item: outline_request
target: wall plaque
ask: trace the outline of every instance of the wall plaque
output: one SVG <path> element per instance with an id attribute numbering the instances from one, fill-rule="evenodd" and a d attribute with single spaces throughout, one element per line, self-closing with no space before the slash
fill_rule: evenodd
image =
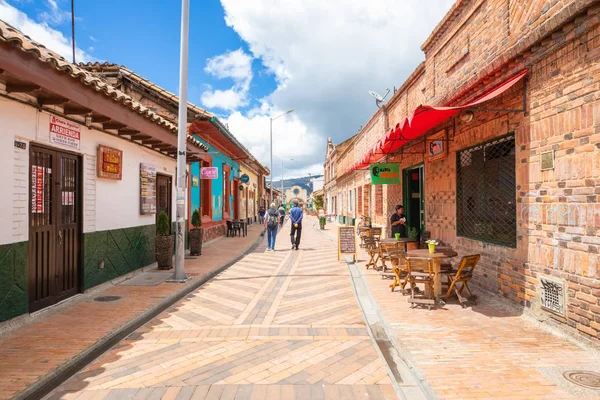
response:
<path id="1" fill-rule="evenodd" d="M 338 226 L 338 260 L 340 260 L 343 255 L 352 255 L 353 258 L 356 259 L 356 239 L 355 228 L 352 226 Z"/>
<path id="2" fill-rule="evenodd" d="M 110 147 L 102 145 L 98 145 L 97 154 L 97 177 L 102 178 L 116 180 L 122 180 L 122 173 L 123 151 Z"/>
<path id="3" fill-rule="evenodd" d="M 156 214 L 156 170 L 155 166 L 149 164 L 141 163 L 140 166 L 140 215 L 152 214 Z"/>
<path id="4" fill-rule="evenodd" d="M 541 165 L 541 169 L 542 171 L 546 170 L 550 170 L 554 169 L 554 151 L 552 150 L 550 151 L 540 153 Z"/>

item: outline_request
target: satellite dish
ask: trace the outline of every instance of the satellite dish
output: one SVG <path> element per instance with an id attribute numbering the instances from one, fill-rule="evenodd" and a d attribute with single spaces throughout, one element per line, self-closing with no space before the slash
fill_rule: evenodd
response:
<path id="1" fill-rule="evenodd" d="M 383 97 L 377 93 L 373 91 L 369 91 L 370 95 L 374 97 L 375 98 L 377 102 L 379 102 L 383 101 Z"/>
<path id="2" fill-rule="evenodd" d="M 370 95 L 374 97 L 375 98 L 377 107 L 379 108 L 381 103 L 383 102 L 390 92 L 390 89 L 388 88 L 385 95 L 383 97 L 377 93 L 373 91 L 369 91 Z"/>

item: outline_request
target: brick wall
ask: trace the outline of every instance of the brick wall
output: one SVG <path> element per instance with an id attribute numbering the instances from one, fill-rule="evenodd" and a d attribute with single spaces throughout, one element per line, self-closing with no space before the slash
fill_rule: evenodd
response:
<path id="1" fill-rule="evenodd" d="M 374 185 L 375 189 L 374 191 L 375 193 L 375 204 L 375 208 L 374 206 L 376 216 L 383 216 L 383 185 Z"/>

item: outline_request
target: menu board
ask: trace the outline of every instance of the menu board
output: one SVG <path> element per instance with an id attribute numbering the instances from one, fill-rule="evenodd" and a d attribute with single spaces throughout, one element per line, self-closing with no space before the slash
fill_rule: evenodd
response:
<path id="1" fill-rule="evenodd" d="M 152 214 L 156 214 L 156 169 L 153 165 L 142 163 L 140 163 L 140 215 Z"/>
<path id="2" fill-rule="evenodd" d="M 338 226 L 338 260 L 340 260 L 343 255 L 352 255 L 355 260 L 356 256 L 356 239 L 355 228 L 352 226 Z"/>

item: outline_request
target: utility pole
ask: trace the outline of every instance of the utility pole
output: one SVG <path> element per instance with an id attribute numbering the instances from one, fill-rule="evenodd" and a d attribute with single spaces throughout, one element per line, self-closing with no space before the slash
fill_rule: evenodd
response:
<path id="1" fill-rule="evenodd" d="M 172 282 L 184 282 L 189 279 L 185 273 L 184 263 L 185 259 L 184 237 L 185 233 L 185 217 L 186 201 L 185 190 L 186 168 L 186 149 L 187 127 L 187 101 L 188 79 L 188 47 L 189 25 L 189 0 L 182 0 L 181 31 L 180 54 L 180 68 L 178 120 L 178 140 L 177 163 L 177 184 L 176 227 L 175 268 L 173 275 L 170 280 Z"/>
<path id="2" fill-rule="evenodd" d="M 76 0 L 71 0 L 71 5 L 72 33 L 72 56 L 73 64 L 77 63 L 76 62 L 76 54 L 75 33 L 75 27 L 74 6 L 74 1 Z"/>
<path id="3" fill-rule="evenodd" d="M 289 114 L 293 112 L 293 110 L 289 110 L 284 113 L 274 118 L 270 118 L 270 187 L 270 196 L 269 207 L 273 200 L 273 133 L 272 129 L 273 121 L 285 115 Z"/>

